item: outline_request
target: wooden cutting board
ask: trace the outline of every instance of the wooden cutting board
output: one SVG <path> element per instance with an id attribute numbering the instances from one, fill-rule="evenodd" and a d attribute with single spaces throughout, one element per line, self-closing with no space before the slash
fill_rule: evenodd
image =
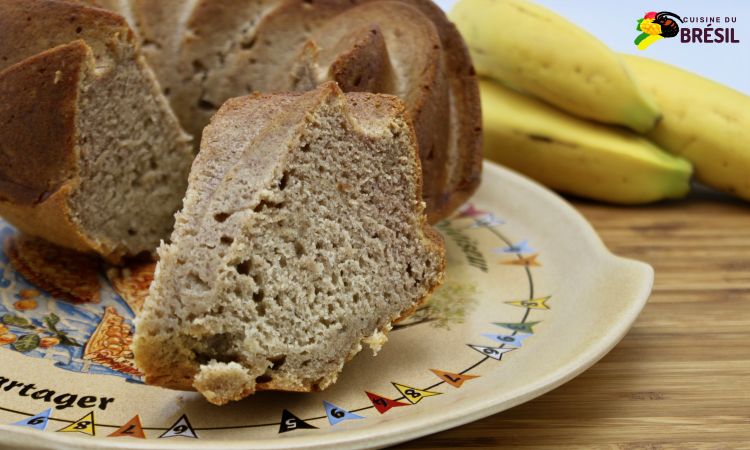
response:
<path id="1" fill-rule="evenodd" d="M 646 207 L 614 207 L 579 201 L 572 202 L 595 227 L 613 253 L 649 262 L 656 270 L 656 279 L 652 297 L 630 333 L 609 355 L 582 375 L 554 391 L 533 401 L 483 420 L 403 445 L 398 448 L 498 448 L 569 449 L 596 448 L 634 449 L 690 448 L 705 449 L 750 449 L 750 205 L 702 189 L 686 200 Z"/>

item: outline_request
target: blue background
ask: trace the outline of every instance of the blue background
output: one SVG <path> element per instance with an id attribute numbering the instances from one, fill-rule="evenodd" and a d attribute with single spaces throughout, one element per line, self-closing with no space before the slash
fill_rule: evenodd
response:
<path id="1" fill-rule="evenodd" d="M 750 95 L 750 0 L 711 0 L 652 1 L 636 0 L 621 1 L 565 0 L 536 0 L 534 2 L 545 6 L 592 33 L 615 51 L 642 55 L 666 62 L 722 83 Z M 635 28 L 637 19 L 642 17 L 647 11 L 672 11 L 681 16 L 721 16 L 723 21 L 725 16 L 737 17 L 737 22 L 730 25 L 735 28 L 735 37 L 740 40 L 740 44 L 681 44 L 678 37 L 659 41 L 644 51 L 639 51 L 632 42 L 638 34 Z M 444 9 L 450 9 L 457 0 L 436 0 Z"/>

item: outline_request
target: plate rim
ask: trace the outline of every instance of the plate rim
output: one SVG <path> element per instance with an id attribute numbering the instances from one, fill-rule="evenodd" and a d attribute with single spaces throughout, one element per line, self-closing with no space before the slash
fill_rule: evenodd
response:
<path id="1" fill-rule="evenodd" d="M 207 440 L 169 442 L 150 440 L 137 442 L 131 439 L 119 441 L 92 440 L 73 436 L 45 433 L 0 423 L 0 430 L 7 443 L 23 448 L 58 448 L 64 444 L 79 449 L 108 449 L 167 450 L 206 448 L 206 444 L 229 450 L 262 449 L 283 449 L 292 447 L 302 449 L 327 448 L 338 446 L 354 449 L 381 448 L 409 441 L 453 428 L 499 413 L 543 395 L 566 383 L 590 368 L 602 358 L 624 338 L 645 306 L 652 291 L 654 280 L 654 270 L 649 264 L 614 254 L 606 246 L 592 225 L 565 199 L 533 180 L 512 170 L 485 160 L 483 166 L 484 176 L 489 173 L 501 178 L 514 180 L 519 185 L 560 208 L 564 216 L 572 221 L 572 227 L 581 230 L 585 238 L 582 244 L 598 258 L 606 260 L 620 267 L 629 266 L 632 271 L 640 271 L 638 286 L 633 287 L 634 294 L 618 320 L 602 337 L 586 347 L 580 355 L 546 374 L 535 382 L 524 386 L 512 399 L 504 400 L 499 394 L 487 396 L 474 407 L 464 407 L 459 413 L 453 412 L 421 417 L 420 427 L 415 430 L 410 420 L 390 422 L 388 433 L 376 435 L 371 427 L 352 429 L 338 435 L 334 434 L 306 435 L 293 437 L 216 441 L 208 444 Z"/>

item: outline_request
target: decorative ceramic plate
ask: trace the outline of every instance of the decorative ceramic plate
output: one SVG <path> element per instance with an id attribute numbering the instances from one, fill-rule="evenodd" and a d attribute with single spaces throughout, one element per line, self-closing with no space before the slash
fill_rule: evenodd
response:
<path id="1" fill-rule="evenodd" d="M 125 269 L 102 268 L 97 262 L 34 240 L 20 239 L 7 224 L 1 224 L 0 291 L 0 446 L 47 448 L 222 448 L 226 449 L 367 448 L 387 446 L 476 420 L 532 399 L 573 378 L 606 354 L 626 333 L 645 303 L 654 278 L 650 266 L 610 255 L 586 221 L 559 197 L 520 176 L 487 162 L 482 187 L 473 200 L 438 228 L 446 238 L 449 264 L 445 284 L 420 311 L 390 332 L 389 342 L 376 357 L 366 350 L 350 362 L 334 386 L 322 393 L 304 394 L 264 392 L 224 407 L 213 406 L 194 393 L 167 390 L 142 384 L 130 350 L 133 322 L 151 278 L 153 265 L 145 264 Z"/>

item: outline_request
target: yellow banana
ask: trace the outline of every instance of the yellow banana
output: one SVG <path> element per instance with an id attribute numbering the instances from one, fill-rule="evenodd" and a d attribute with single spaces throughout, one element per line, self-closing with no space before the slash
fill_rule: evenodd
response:
<path id="1" fill-rule="evenodd" d="M 637 204 L 682 197 L 688 193 L 692 168 L 687 161 L 663 151 L 646 139 L 627 130 L 599 124 L 574 117 L 535 99 L 525 96 L 494 81 L 483 79 L 480 83 L 484 128 L 484 151 L 486 157 L 527 175 L 556 190 L 598 200 L 621 204 Z"/>
<path id="2" fill-rule="evenodd" d="M 469 48 L 478 73 L 501 82 L 522 92 L 530 94 L 577 116 L 607 123 L 623 125 L 640 132 L 646 132 L 654 126 L 660 115 L 655 103 L 637 86 L 616 54 L 595 37 L 547 9 L 523 0 L 461 0 L 449 15 L 461 32 Z"/>
<path id="3" fill-rule="evenodd" d="M 626 63 L 638 80 L 654 97 L 663 112 L 663 120 L 647 135 L 664 149 L 691 161 L 695 167 L 696 178 L 707 185 L 750 201 L 750 97 L 727 87 L 669 65 L 645 58 L 623 55 Z"/>

